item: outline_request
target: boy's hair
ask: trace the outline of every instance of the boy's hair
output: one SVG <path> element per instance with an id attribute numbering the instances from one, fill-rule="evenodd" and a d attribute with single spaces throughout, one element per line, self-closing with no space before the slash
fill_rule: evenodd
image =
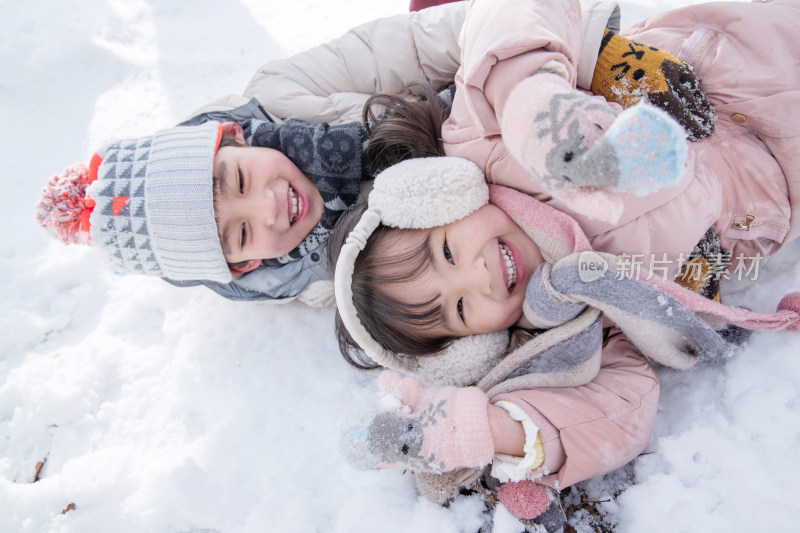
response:
<path id="1" fill-rule="evenodd" d="M 426 237 L 418 247 L 394 252 L 389 241 L 392 236 L 408 230 L 396 229 L 381 225 L 373 233 L 355 262 L 353 274 L 353 304 L 365 329 L 384 348 L 395 353 L 418 357 L 436 354 L 448 346 L 455 338 L 450 336 L 424 336 L 424 331 L 443 322 L 443 309 L 436 296 L 424 302 L 412 303 L 400 300 L 386 293 L 384 288 L 388 285 L 417 280 L 431 267 L 430 248 Z M 366 204 L 358 204 L 343 214 L 334 227 L 328 241 L 328 267 L 333 273 L 341 249 L 350 233 L 358 222 L 366 209 Z M 381 367 L 365 355 L 346 329 L 337 310 L 335 321 L 336 334 L 341 354 L 348 363 L 360 369 L 373 369 Z M 382 253 L 375 253 L 379 247 Z"/>
<path id="2" fill-rule="evenodd" d="M 407 86 L 396 93 L 380 93 L 372 96 L 365 103 L 362 118 L 368 137 L 366 153 L 376 173 L 407 159 L 440 156 L 444 155 L 441 133 L 442 125 L 449 115 L 451 107 L 445 103 L 433 85 L 428 82 L 419 82 Z"/>

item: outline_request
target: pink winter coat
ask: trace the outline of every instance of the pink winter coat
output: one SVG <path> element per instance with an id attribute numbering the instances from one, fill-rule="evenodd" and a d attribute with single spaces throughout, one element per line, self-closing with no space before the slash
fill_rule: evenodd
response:
<path id="1" fill-rule="evenodd" d="M 600 474 L 614 471 L 637 457 L 649 442 L 654 424 L 660 388 L 656 374 L 641 354 L 618 329 L 612 327 L 603 346 L 600 371 L 590 383 L 576 387 L 534 389 L 501 394 L 492 398 L 493 403 L 503 400 L 509 401 L 524 409 L 538 427 L 544 445 L 545 467 L 551 473 L 538 481 L 559 490 Z"/>
<path id="2" fill-rule="evenodd" d="M 624 210 L 620 219 L 613 224 L 584 216 L 552 198 L 518 162 L 522 155 L 510 153 L 501 135 L 503 120 L 521 120 L 517 113 L 504 117 L 505 109 L 519 110 L 518 102 L 508 100 L 515 87 L 550 60 L 564 64 L 574 87 L 581 31 L 579 4 L 573 0 L 476 0 L 470 5 L 460 38 L 463 62 L 456 77 L 458 88 L 450 119 L 445 123 L 442 133 L 446 154 L 471 159 L 485 171 L 489 181 L 522 190 L 575 217 L 597 250 L 625 254 L 640 254 L 646 266 L 652 257 L 669 265 L 668 276 L 676 275 L 681 257 L 685 258 L 709 227 L 714 226 L 724 246 L 745 257 L 772 254 L 800 231 L 800 225 L 792 223 L 792 207 L 800 203 L 800 128 L 794 110 L 800 109 L 800 70 L 796 58 L 800 52 L 785 45 L 797 41 L 796 32 L 800 25 L 800 1 L 778 0 L 765 7 L 764 3 L 729 3 L 692 6 L 655 16 L 621 33 L 629 38 L 664 49 L 693 66 L 717 113 L 716 134 L 700 143 L 690 143 L 685 175 L 681 183 L 645 197 L 623 194 Z"/>
<path id="3" fill-rule="evenodd" d="M 519 103 L 508 100 L 516 86 L 552 59 L 564 65 L 574 88 L 580 28 L 580 12 L 577 2 L 566 0 L 473 0 L 461 32 L 462 64 L 455 79 L 458 86 L 452 112 L 441 133 L 447 155 L 464 157 L 481 166 L 490 182 L 513 187 L 570 214 L 577 220 L 597 250 L 622 254 L 642 254 L 643 263 L 666 257 L 670 276 L 677 272 L 679 257 L 686 257 L 711 225 L 726 247 L 745 257 L 772 254 L 800 231 L 790 215 L 800 200 L 800 126 L 796 117 L 800 104 L 800 50 L 786 43 L 798 43 L 796 36 L 800 23 L 800 1 L 778 0 L 769 5 L 738 3 L 699 5 L 676 10 L 647 20 L 622 33 L 627 37 L 668 51 L 693 66 L 717 113 L 716 134 L 699 143 L 690 143 L 684 178 L 676 185 L 645 197 L 623 194 L 624 212 L 617 223 L 602 222 L 571 211 L 550 196 L 517 161 L 523 155 L 510 153 L 501 134 L 503 120 L 519 120 L 520 116 L 504 116 L 505 109 L 520 109 Z M 600 374 L 589 384 L 574 388 L 519 391 L 491 399 L 508 400 L 524 408 L 538 425 L 545 442 L 545 461 L 550 473 L 542 482 L 560 488 L 612 470 L 635 458 L 649 442 L 659 393 L 657 377 L 639 351 L 617 332 L 604 345 Z M 510 146 L 525 144 L 506 138 Z"/>

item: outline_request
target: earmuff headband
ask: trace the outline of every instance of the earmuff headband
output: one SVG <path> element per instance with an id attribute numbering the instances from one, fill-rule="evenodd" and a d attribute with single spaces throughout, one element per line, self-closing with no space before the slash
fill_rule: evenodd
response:
<path id="1" fill-rule="evenodd" d="M 353 302 L 352 279 L 354 268 L 354 264 L 359 254 L 364 248 L 369 238 L 381 222 L 381 212 L 375 208 L 369 208 L 362 216 L 360 220 L 351 232 L 342 248 L 335 268 L 334 281 L 335 297 L 341 320 L 353 339 L 374 362 L 388 368 L 397 369 L 407 368 L 409 364 L 404 364 L 396 355 L 386 350 L 376 342 L 364 327 L 359 319 Z"/>

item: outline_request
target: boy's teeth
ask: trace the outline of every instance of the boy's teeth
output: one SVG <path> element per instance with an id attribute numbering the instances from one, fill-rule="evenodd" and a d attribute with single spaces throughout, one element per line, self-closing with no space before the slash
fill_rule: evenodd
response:
<path id="1" fill-rule="evenodd" d="M 302 197 L 298 196 L 293 188 L 289 185 L 289 194 L 291 202 L 290 224 L 294 223 L 297 219 L 302 211 Z"/>
<path id="2" fill-rule="evenodd" d="M 508 246 L 503 243 L 499 243 L 501 254 L 505 262 L 505 266 L 507 274 L 508 283 L 507 288 L 509 289 L 516 284 L 517 276 L 517 270 L 513 254 Z"/>

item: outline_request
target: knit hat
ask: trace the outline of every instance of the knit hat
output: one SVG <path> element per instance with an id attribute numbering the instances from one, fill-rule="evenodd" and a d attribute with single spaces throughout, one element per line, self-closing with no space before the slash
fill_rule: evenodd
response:
<path id="1" fill-rule="evenodd" d="M 163 130 L 152 136 L 114 142 L 94 154 L 88 167 L 81 164 L 69 168 L 60 176 L 53 176 L 45 187 L 36 210 L 36 217 L 40 224 L 68 243 L 83 243 L 100 246 L 114 262 L 125 270 L 177 280 L 208 280 L 226 283 L 232 280 L 220 243 L 215 219 L 212 176 L 214 157 L 222 135 L 221 124 L 211 122 L 198 126 L 179 127 Z"/>

